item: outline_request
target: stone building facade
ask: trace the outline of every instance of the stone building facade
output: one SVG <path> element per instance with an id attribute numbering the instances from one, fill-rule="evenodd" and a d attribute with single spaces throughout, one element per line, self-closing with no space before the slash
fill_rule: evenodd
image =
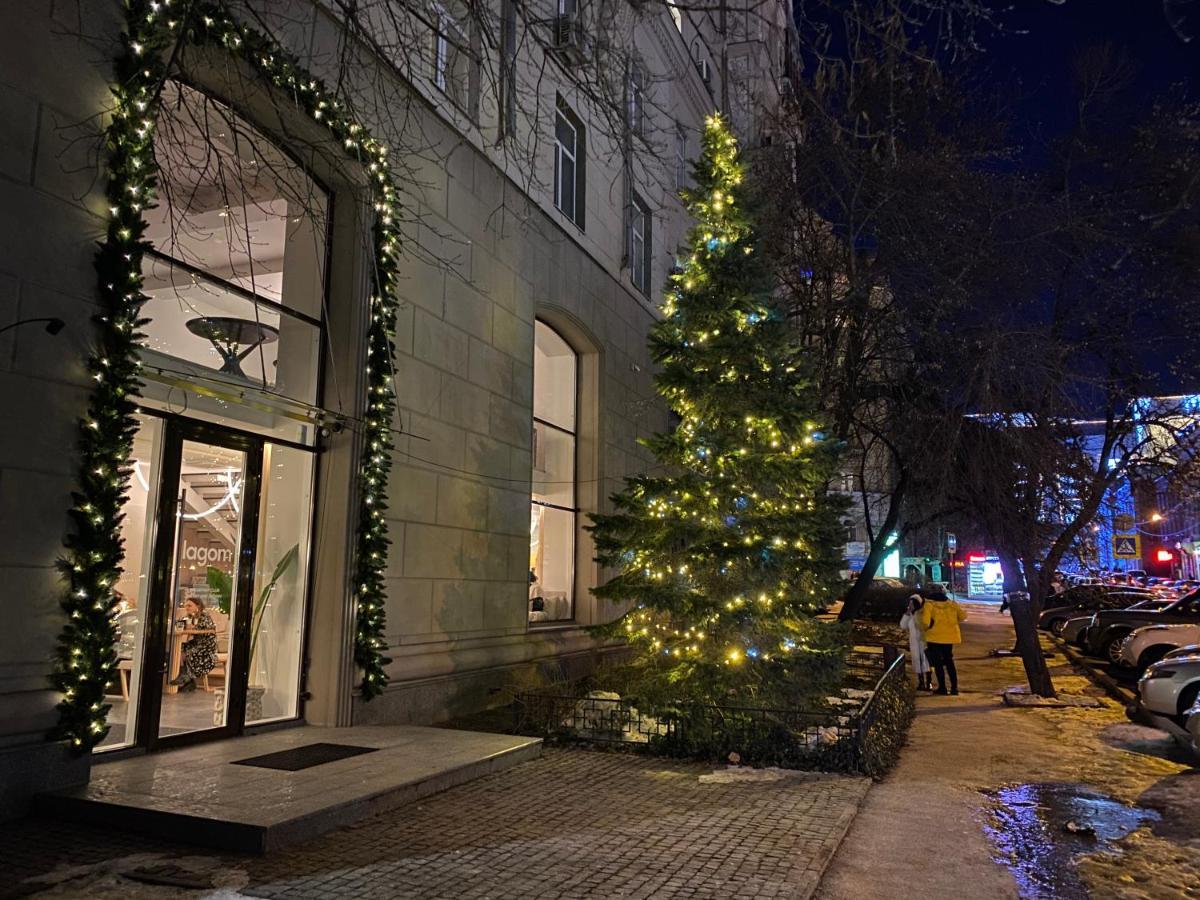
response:
<path id="1" fill-rule="evenodd" d="M 583 671 L 604 651 L 584 630 L 615 615 L 588 593 L 600 578 L 584 525 L 625 477 L 653 463 L 636 441 L 668 421 L 654 394 L 645 337 L 688 219 L 678 198 L 706 114 L 724 105 L 750 144 L 758 143 L 788 68 L 790 13 L 785 3 L 700 9 L 613 0 L 585 7 L 566 0 L 519 6 L 365 2 L 349 24 L 338 4 L 254 0 L 226 4 L 235 18 L 265 33 L 306 72 L 328 84 L 397 160 L 403 240 L 392 386 L 398 402 L 387 504 L 387 690 L 367 703 L 357 696 L 353 559 L 363 441 L 372 242 L 369 173 L 296 110 L 296 104 L 225 48 L 183 48 L 173 60 L 153 124 L 161 183 L 157 206 L 146 209 L 144 390 L 124 522 L 125 572 L 118 584 L 118 670 L 110 685 L 109 733 L 95 755 L 75 758 L 47 739 L 60 697 L 50 686 L 63 587 L 57 570 L 78 475 L 74 448 L 93 378 L 85 368 L 98 307 L 94 251 L 109 218 L 103 133 L 113 111 L 112 74 L 127 13 L 118 0 L 0 4 L 0 102 L 7 125 L 0 146 L 0 394 L 0 576 L 6 586 L 0 644 L 0 812 L 17 815 L 34 791 L 85 779 L 93 760 L 299 721 L 321 724 L 428 722 L 489 703 L 497 688 L 544 670 Z M 197 662 L 196 644 L 211 637 L 212 660 Z"/>

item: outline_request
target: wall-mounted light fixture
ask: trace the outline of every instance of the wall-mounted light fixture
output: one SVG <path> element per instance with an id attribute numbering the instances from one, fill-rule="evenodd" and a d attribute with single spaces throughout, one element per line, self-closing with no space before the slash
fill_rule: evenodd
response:
<path id="1" fill-rule="evenodd" d="M 56 335 L 65 328 L 65 323 L 62 319 L 55 317 L 44 317 L 20 320 L 0 328 L 0 333 L 28 324 L 39 323 L 45 323 L 45 331 L 51 335 Z"/>

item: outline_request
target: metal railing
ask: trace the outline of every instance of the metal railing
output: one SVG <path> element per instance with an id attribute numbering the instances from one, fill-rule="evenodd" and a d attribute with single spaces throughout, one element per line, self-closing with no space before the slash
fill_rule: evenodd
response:
<path id="1" fill-rule="evenodd" d="M 735 752 L 745 764 L 881 775 L 895 762 L 913 711 L 913 692 L 907 677 L 905 656 L 889 647 L 880 653 L 854 651 L 846 658 L 848 681 L 872 692 L 859 707 L 843 710 L 836 707 L 814 710 L 691 703 L 650 710 L 639 708 L 636 701 L 599 692 L 584 694 L 532 691 L 518 694 L 514 706 L 514 731 L 561 743 L 608 746 L 661 756 L 723 761 Z"/>
<path id="2" fill-rule="evenodd" d="M 897 760 L 915 711 L 914 691 L 907 674 L 906 657 L 898 653 L 877 682 L 873 692 L 856 716 L 858 731 L 856 742 L 859 756 L 857 770 L 878 778 L 891 768 Z"/>

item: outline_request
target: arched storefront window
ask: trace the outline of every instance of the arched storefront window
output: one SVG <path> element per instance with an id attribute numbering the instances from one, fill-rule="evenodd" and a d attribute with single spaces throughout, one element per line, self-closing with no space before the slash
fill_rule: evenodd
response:
<path id="1" fill-rule="evenodd" d="M 316 428 L 310 411 L 317 402 L 324 323 L 329 195 L 305 169 L 231 107 L 177 80 L 164 83 L 153 144 L 159 184 L 156 204 L 144 210 L 148 245 L 143 258 L 143 385 L 122 529 L 125 568 L 117 584 L 117 673 L 110 687 L 110 731 L 100 750 L 139 745 L 152 750 L 175 742 L 239 734 L 245 726 L 301 717 L 301 678 L 312 534 Z"/>
<path id="2" fill-rule="evenodd" d="M 576 488 L 578 377 L 578 356 L 569 344 L 547 324 L 537 320 L 535 327 L 532 472 L 532 494 L 530 528 L 529 619 L 531 623 L 568 621 L 574 618 L 575 540 L 578 509 Z"/>
<path id="3" fill-rule="evenodd" d="M 303 169 L 229 107 L 177 81 L 165 82 L 155 141 L 160 201 L 145 212 L 150 248 L 144 257 L 146 362 L 150 382 L 194 380 L 224 395 L 249 389 L 263 392 L 270 403 L 310 405 L 316 402 L 326 260 L 328 197 Z M 307 436 L 271 422 L 273 431 L 302 442 Z"/>

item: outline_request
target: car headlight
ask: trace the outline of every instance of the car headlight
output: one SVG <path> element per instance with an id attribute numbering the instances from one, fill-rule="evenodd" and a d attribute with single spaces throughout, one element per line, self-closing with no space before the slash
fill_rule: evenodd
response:
<path id="1" fill-rule="evenodd" d="M 1169 678 L 1175 676 L 1178 670 L 1167 668 L 1163 668 L 1161 669 L 1152 669 L 1147 672 L 1143 679 L 1143 680 L 1147 680 L 1165 678 Z"/>

